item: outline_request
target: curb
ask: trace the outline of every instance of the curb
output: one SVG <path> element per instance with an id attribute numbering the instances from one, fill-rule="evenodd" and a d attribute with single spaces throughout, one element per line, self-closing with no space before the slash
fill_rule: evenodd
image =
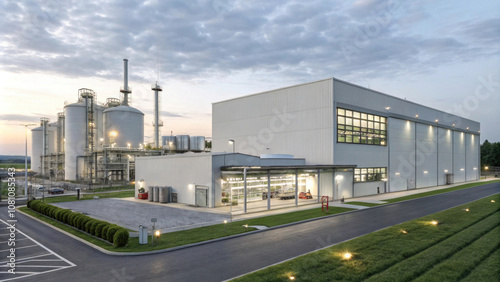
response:
<path id="1" fill-rule="evenodd" d="M 367 209 L 362 209 L 360 210 L 354 210 L 331 215 L 323 216 L 309 219 L 276 226 L 270 227 L 266 229 L 252 231 L 209 240 L 175 247 L 151 251 L 141 252 L 115 252 L 106 250 L 87 241 L 67 232 L 49 224 L 19 210 L 18 211 L 25 215 L 50 227 L 53 229 L 58 231 L 91 247 L 106 254 L 116 256 L 133 256 L 148 255 L 171 252 L 221 241 L 228 240 L 262 232 L 283 228 L 300 224 L 338 216 L 362 211 Z M 457 191 L 449 191 L 451 192 L 440 193 L 435 195 L 431 195 L 415 199 L 406 200 L 398 202 L 379 205 L 380 206 L 369 207 L 369 209 L 399 204 L 409 201 L 431 197 L 438 195 L 455 192 Z M 482 185 L 477 185 L 469 188 L 461 189 L 462 190 L 474 188 Z"/>

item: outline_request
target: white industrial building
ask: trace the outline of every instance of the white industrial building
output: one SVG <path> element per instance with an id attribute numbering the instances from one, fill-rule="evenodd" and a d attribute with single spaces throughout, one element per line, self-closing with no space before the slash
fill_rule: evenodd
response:
<path id="1" fill-rule="evenodd" d="M 213 104 L 212 123 L 212 152 L 229 152 L 224 154 L 150 157 L 138 158 L 136 168 L 136 187 L 170 186 L 173 192 L 177 193 L 179 202 L 197 204 L 196 193 L 188 190 L 199 185 L 208 191 L 206 206 L 213 207 L 233 204 L 238 208 L 266 207 L 271 208 L 280 205 L 296 205 L 318 202 L 321 196 L 329 196 L 332 200 L 470 181 L 479 179 L 479 141 L 480 123 L 333 78 L 318 81 L 250 95 Z M 221 156 L 230 157 L 233 161 L 221 164 L 212 160 Z M 293 155 L 285 158 L 275 157 L 284 154 Z M 234 156 L 244 156 L 253 163 Z M 280 197 L 294 193 L 291 197 Z"/>

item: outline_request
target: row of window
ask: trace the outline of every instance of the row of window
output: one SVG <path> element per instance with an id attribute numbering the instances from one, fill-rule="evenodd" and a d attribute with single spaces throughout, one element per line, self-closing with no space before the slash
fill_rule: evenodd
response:
<path id="1" fill-rule="evenodd" d="M 358 182 L 381 181 L 387 178 L 387 174 L 386 169 L 385 167 L 379 167 L 375 168 L 356 168 L 354 171 L 354 182 Z"/>
<path id="2" fill-rule="evenodd" d="M 337 142 L 342 143 L 368 144 L 373 145 L 381 145 L 385 147 L 387 138 L 387 121 L 386 117 L 369 114 L 345 109 L 339 108 L 337 110 Z"/>

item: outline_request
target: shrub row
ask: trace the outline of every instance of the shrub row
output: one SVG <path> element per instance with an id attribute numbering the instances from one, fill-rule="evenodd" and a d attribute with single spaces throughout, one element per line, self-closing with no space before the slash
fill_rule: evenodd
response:
<path id="1" fill-rule="evenodd" d="M 114 224 L 92 218 L 83 214 L 71 211 L 72 210 L 57 207 L 44 203 L 39 200 L 32 200 L 27 203 L 28 208 L 32 210 L 79 229 L 80 230 L 108 241 L 117 247 L 122 247 L 127 244 L 129 237 L 129 232 L 124 228 Z"/>

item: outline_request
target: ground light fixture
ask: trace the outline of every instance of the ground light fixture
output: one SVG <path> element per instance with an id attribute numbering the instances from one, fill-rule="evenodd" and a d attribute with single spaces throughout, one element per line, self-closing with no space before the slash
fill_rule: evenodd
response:
<path id="1" fill-rule="evenodd" d="M 155 233 L 156 239 L 158 240 L 161 234 L 160 230 L 156 230 Z"/>
<path id="2" fill-rule="evenodd" d="M 495 200 L 491 200 L 491 203 L 495 203 Z"/>
<path id="3" fill-rule="evenodd" d="M 293 276 L 289 276 L 289 280 L 295 280 L 295 277 Z"/>
<path id="4" fill-rule="evenodd" d="M 470 211 L 469 208 L 466 208 L 465 211 L 468 212 Z"/>
<path id="5" fill-rule="evenodd" d="M 401 233 L 405 234 L 409 233 L 405 230 L 401 230 Z"/>
<path id="6" fill-rule="evenodd" d="M 225 220 L 224 221 L 224 229 L 226 233 L 227 231 L 227 222 L 229 221 Z"/>
<path id="7" fill-rule="evenodd" d="M 346 252 L 342 254 L 342 258 L 346 260 L 350 260 L 352 257 L 353 256 L 352 253 L 348 252 Z"/>
<path id="8" fill-rule="evenodd" d="M 246 225 L 242 225 L 246 228 L 247 231 L 248 227 L 248 224 L 244 224 Z"/>
<path id="9" fill-rule="evenodd" d="M 436 226 L 437 224 L 438 226 L 438 221 L 434 220 L 430 222 L 432 223 L 431 224 Z"/>

